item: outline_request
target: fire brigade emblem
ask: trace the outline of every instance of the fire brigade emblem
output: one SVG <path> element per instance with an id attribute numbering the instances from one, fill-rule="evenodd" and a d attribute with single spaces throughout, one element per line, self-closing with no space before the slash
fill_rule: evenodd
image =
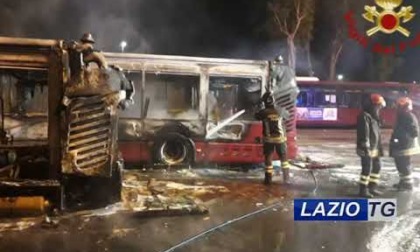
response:
<path id="1" fill-rule="evenodd" d="M 376 23 L 376 26 L 368 30 L 366 33 L 369 37 L 373 35 L 380 31 L 387 34 L 391 34 L 397 31 L 407 37 L 411 36 L 410 35 L 410 31 L 400 25 L 401 21 L 403 23 L 409 22 L 416 15 L 412 12 L 414 7 L 410 6 L 402 6 L 398 12 L 393 11 L 402 4 L 403 0 L 375 0 L 376 5 L 377 5 L 383 9 L 382 11 L 378 11 L 376 6 L 365 6 L 365 11 L 366 11 L 363 15 L 364 19 L 372 23 Z"/>

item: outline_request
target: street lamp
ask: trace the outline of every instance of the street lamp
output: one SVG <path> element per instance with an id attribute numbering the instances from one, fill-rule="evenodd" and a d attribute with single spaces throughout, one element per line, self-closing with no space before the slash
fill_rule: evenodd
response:
<path id="1" fill-rule="evenodd" d="M 127 42 L 125 41 L 121 41 L 120 45 L 122 53 L 123 52 L 124 52 L 125 47 L 127 46 Z"/>
<path id="2" fill-rule="evenodd" d="M 342 80 L 344 79 L 344 76 L 341 74 L 340 73 L 337 77 L 337 79 L 341 81 Z"/>

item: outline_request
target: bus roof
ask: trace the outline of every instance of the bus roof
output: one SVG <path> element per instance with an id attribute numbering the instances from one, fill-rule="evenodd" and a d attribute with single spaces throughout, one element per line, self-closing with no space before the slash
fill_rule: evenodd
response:
<path id="1" fill-rule="evenodd" d="M 111 58 L 116 60 L 119 59 L 130 60 L 134 61 L 138 60 L 157 61 L 171 61 L 183 62 L 181 61 L 198 63 L 217 64 L 234 64 L 257 65 L 268 65 L 268 61 L 258 60 L 233 59 L 223 58 L 217 58 L 197 57 L 189 56 L 167 55 L 144 54 L 128 53 L 114 53 L 106 52 L 105 55 L 107 58 Z"/>
<path id="2" fill-rule="evenodd" d="M 192 73 L 197 74 L 201 72 L 203 67 L 207 68 L 207 72 L 210 74 L 227 74 L 253 76 L 268 76 L 269 61 L 249 60 L 236 59 L 214 58 L 184 56 L 164 55 L 141 54 L 125 53 L 104 53 L 105 56 L 109 64 L 117 65 L 125 70 L 132 71 L 138 70 L 155 71 L 163 71 L 179 73 Z"/>

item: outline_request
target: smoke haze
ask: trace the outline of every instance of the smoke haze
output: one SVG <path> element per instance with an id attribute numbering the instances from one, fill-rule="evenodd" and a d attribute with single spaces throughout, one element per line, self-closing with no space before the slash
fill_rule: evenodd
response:
<path id="1" fill-rule="evenodd" d="M 238 0 L 234 1 L 220 0 L 101 0 L 90 1 L 80 0 L 0 0 L 0 35 L 73 40 L 79 39 L 84 32 L 92 32 L 97 42 L 97 48 L 106 51 L 120 51 L 119 44 L 123 39 L 128 42 L 125 52 L 214 57 L 222 57 L 270 60 L 279 53 L 286 56 L 286 48 L 280 39 L 269 38 L 265 25 L 267 20 L 267 0 Z M 327 76 L 329 51 L 332 33 L 328 32 L 331 21 L 319 11 L 312 46 L 312 63 L 315 68 L 315 74 L 321 77 Z M 363 50 L 355 41 L 347 41 L 336 71 L 358 79 L 366 80 L 367 59 L 371 50 Z M 398 80 L 419 80 L 420 76 L 413 68 L 417 63 L 417 56 L 420 52 L 420 47 L 411 49 L 402 55 L 406 60 L 394 78 Z M 406 0 L 403 5 L 413 5 L 416 17 L 404 26 L 411 30 L 414 36 L 420 32 L 420 4 L 413 0 Z M 298 73 L 307 74 L 307 58 L 301 54 L 297 59 Z M 330 3 L 337 0 L 323 0 L 317 2 L 317 10 L 324 10 L 331 7 Z M 402 38 L 398 34 L 385 37 L 384 44 L 390 44 Z M 363 25 L 372 26 L 361 18 L 361 10 L 354 14 Z M 384 36 L 378 36 L 374 38 L 382 41 Z M 373 0 L 369 0 L 366 4 L 374 4 Z"/>

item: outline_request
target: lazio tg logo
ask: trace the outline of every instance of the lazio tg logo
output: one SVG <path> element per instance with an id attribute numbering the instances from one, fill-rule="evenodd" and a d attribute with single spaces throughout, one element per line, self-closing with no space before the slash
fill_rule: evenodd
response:
<path id="1" fill-rule="evenodd" d="M 368 30 L 366 33 L 369 37 L 373 35 L 380 31 L 387 34 L 391 34 L 397 31 L 407 37 L 411 36 L 410 35 L 410 31 L 400 25 L 401 21 L 403 23 L 409 22 L 416 14 L 412 13 L 414 7 L 410 6 L 402 6 L 398 12 L 393 11 L 402 4 L 403 0 L 375 0 L 376 5 L 377 5 L 383 9 L 382 11 L 378 11 L 376 6 L 365 6 L 365 11 L 366 11 L 363 15 L 364 19 L 372 23 L 376 23 L 376 26 Z"/>

